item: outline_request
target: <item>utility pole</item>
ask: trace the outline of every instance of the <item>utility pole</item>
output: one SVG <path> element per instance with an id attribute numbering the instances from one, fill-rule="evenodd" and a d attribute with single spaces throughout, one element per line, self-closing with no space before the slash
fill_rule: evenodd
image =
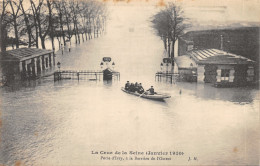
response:
<path id="1" fill-rule="evenodd" d="M 221 39 L 221 42 L 220 49 L 223 50 L 223 35 L 220 35 Z"/>

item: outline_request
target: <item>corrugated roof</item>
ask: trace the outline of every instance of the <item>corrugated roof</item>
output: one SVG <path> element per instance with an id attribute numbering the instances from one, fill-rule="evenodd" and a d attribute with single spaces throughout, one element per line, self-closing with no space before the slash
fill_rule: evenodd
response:
<path id="1" fill-rule="evenodd" d="M 222 50 L 214 49 L 206 49 L 202 50 L 193 50 L 188 52 L 188 55 L 192 57 L 198 64 L 248 64 L 255 63 L 255 61 L 249 59 L 242 56 L 226 52 Z"/>
<path id="2" fill-rule="evenodd" d="M 197 66 L 194 60 L 192 59 L 187 55 L 182 55 L 184 56 L 179 56 L 175 58 L 174 59 L 175 63 L 177 64 L 178 68 L 190 68 L 197 67 Z"/>
<path id="3" fill-rule="evenodd" d="M 3 53 L 2 52 L 0 53 L 3 61 L 4 60 L 19 61 L 24 60 L 39 56 L 48 54 L 53 52 L 52 50 L 48 50 L 35 48 L 20 48 L 18 49 L 10 50 Z"/>

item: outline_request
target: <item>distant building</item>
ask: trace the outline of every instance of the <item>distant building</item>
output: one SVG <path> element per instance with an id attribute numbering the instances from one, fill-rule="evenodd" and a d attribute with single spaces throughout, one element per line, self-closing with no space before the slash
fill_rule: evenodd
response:
<path id="1" fill-rule="evenodd" d="M 34 79 L 38 77 L 40 77 L 52 71 L 53 67 L 54 65 L 55 67 L 55 56 L 52 50 L 39 49 L 35 48 L 21 48 L 13 50 L 12 50 L 0 53 L 1 70 L 2 74 L 1 75 L 5 77 L 9 80 L 26 79 Z"/>
<path id="2" fill-rule="evenodd" d="M 191 51 L 191 47 L 194 50 L 213 49 L 217 49 L 221 50 L 238 55 L 240 55 L 244 57 L 252 60 L 256 62 L 255 65 L 259 66 L 260 43 L 260 32 L 259 34 L 260 28 L 258 27 L 240 27 L 242 28 L 237 28 L 215 29 L 210 30 L 192 31 L 188 32 L 181 36 L 178 40 L 178 56 L 187 55 L 187 51 Z M 255 81 L 259 80 L 259 67 L 256 67 L 254 75 L 255 75 Z"/>
<path id="3" fill-rule="evenodd" d="M 194 60 L 189 56 L 188 55 L 185 55 L 174 58 L 174 60 L 176 64 L 175 66 L 177 66 L 177 71 L 174 71 L 179 74 L 179 80 L 181 81 L 196 82 L 197 80 L 197 66 L 198 66 Z"/>
<path id="4" fill-rule="evenodd" d="M 190 51 L 194 49 L 194 42 L 189 39 L 187 39 L 180 37 L 178 40 L 178 56 L 181 56 L 186 54 L 188 50 L 189 51 Z"/>
<path id="5" fill-rule="evenodd" d="M 203 49 L 201 50 L 196 50 L 186 51 L 186 55 L 177 57 L 175 58 L 175 62 L 178 67 L 178 71 L 181 76 L 191 77 L 197 76 L 197 82 L 208 83 L 212 83 L 218 86 L 233 86 L 248 85 L 254 81 L 254 74 L 255 66 L 256 62 L 245 57 L 230 53 L 217 49 Z"/>

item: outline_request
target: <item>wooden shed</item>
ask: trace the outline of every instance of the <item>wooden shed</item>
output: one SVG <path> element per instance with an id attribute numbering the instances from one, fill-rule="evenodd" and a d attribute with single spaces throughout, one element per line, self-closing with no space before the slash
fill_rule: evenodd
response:
<path id="1" fill-rule="evenodd" d="M 1 52 L 0 55 L 1 67 L 2 75 L 3 75 L 9 79 L 34 79 L 42 76 L 52 71 L 52 70 L 55 65 L 55 56 L 52 50 L 39 49 L 35 48 L 18 48 L 20 49 L 10 50 L 5 52 Z"/>
<path id="2" fill-rule="evenodd" d="M 256 62 L 242 56 L 226 52 L 222 50 L 214 49 L 205 49 L 201 50 L 195 50 L 187 52 L 188 56 L 196 62 L 197 68 L 197 82 L 209 83 L 213 83 L 217 86 L 227 86 L 248 85 L 254 81 L 255 70 L 255 66 Z"/>

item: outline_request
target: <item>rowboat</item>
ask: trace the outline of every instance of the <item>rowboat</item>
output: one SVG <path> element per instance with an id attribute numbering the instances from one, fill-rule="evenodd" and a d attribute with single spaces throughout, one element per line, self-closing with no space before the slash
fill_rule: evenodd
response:
<path id="1" fill-rule="evenodd" d="M 130 94 L 140 97 L 153 100 L 157 100 L 162 101 L 167 98 L 168 98 L 172 97 L 166 94 L 158 93 L 157 93 L 153 95 L 144 93 L 142 94 L 140 94 L 136 92 L 131 92 L 124 89 L 126 88 L 122 87 L 121 90 L 129 94 Z"/>

